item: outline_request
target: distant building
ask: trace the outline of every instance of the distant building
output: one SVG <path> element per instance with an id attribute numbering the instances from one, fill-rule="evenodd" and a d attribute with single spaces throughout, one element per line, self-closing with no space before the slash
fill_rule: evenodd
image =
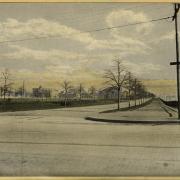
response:
<path id="1" fill-rule="evenodd" d="M 69 99 L 76 99 L 77 95 L 77 93 L 76 89 L 72 88 L 68 90 L 67 97 Z M 66 98 L 65 97 L 65 92 L 63 91 L 62 90 L 59 94 L 59 98 L 62 99 Z"/>
<path id="2" fill-rule="evenodd" d="M 99 90 L 98 94 L 98 98 L 101 99 L 117 99 L 118 97 L 118 92 L 116 87 L 108 87 L 106 88 L 105 88 L 101 90 Z M 122 88 L 121 95 L 121 99 L 125 99 L 127 95 L 127 93 L 124 88 Z"/>
<path id="3" fill-rule="evenodd" d="M 89 93 L 84 89 L 82 89 L 81 94 L 81 100 L 85 99 L 83 100 L 92 99 L 92 96 L 89 94 L 91 93 Z M 80 99 L 80 92 L 78 92 L 77 97 L 77 99 Z"/>
<path id="4" fill-rule="evenodd" d="M 80 99 L 80 95 L 77 89 L 75 88 L 71 88 L 70 90 L 69 88 L 67 95 L 67 99 L 74 99 L 79 100 Z M 90 94 L 83 89 L 81 93 L 81 100 L 90 99 L 92 98 Z M 59 94 L 59 98 L 62 99 L 66 98 L 65 97 L 65 92 L 63 91 L 62 90 Z"/>
<path id="5" fill-rule="evenodd" d="M 51 90 L 50 89 L 42 88 L 42 86 L 37 87 L 39 88 L 33 88 L 32 91 L 32 96 L 35 97 L 46 98 L 51 97 Z"/>

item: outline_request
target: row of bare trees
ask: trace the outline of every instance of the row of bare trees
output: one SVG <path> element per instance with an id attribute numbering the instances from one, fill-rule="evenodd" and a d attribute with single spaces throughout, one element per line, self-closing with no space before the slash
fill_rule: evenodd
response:
<path id="1" fill-rule="evenodd" d="M 10 74 L 8 69 L 6 69 L 1 73 L 0 82 L 1 83 L 0 90 L 0 96 L 4 98 L 5 100 L 6 96 L 9 96 L 12 90 L 12 86 L 13 84 L 10 79 Z"/>
<path id="2" fill-rule="evenodd" d="M 142 82 L 135 77 L 132 73 L 127 70 L 127 69 L 120 60 L 115 60 L 113 66 L 109 69 L 105 70 L 104 76 L 102 77 L 106 79 L 105 84 L 112 88 L 117 89 L 117 109 L 120 110 L 120 106 L 121 98 L 123 94 L 124 91 L 126 91 L 127 95 L 126 99 L 128 99 L 129 107 L 131 107 L 131 103 L 132 97 L 133 95 L 133 99 L 135 102 L 135 106 L 137 105 L 137 101 L 139 98 L 141 105 L 143 102 L 145 97 L 147 97 L 148 93 L 146 90 L 146 89 Z M 69 91 L 73 88 L 70 81 L 66 81 L 66 79 L 61 85 L 61 87 L 64 93 L 65 98 L 64 96 L 65 106 L 66 106 L 68 98 Z M 77 89 L 77 91 L 79 95 L 79 100 L 83 99 L 82 98 L 82 93 L 84 92 L 84 88 L 82 84 L 83 83 L 80 83 Z M 90 94 L 92 98 L 95 95 L 96 91 L 96 89 L 92 86 L 89 90 L 89 94 Z"/>
<path id="3" fill-rule="evenodd" d="M 70 81 L 65 80 L 65 82 L 64 80 L 62 84 L 61 82 L 61 90 L 62 90 L 64 94 L 64 98 L 65 106 L 67 105 L 67 102 L 69 98 L 69 92 L 74 88 L 71 83 Z M 76 90 L 77 90 L 77 94 L 79 95 L 79 99 L 80 101 L 82 100 L 82 96 L 85 91 L 85 89 L 82 83 L 80 83 Z M 88 90 L 88 95 L 93 99 L 95 99 L 96 89 L 94 86 L 91 86 Z"/>
<path id="4" fill-rule="evenodd" d="M 124 89 L 126 89 L 127 96 L 126 99 L 128 99 L 129 104 L 129 108 L 131 105 L 131 98 L 133 94 L 133 98 L 135 101 L 135 107 L 137 103 L 137 99 L 141 99 L 142 102 L 144 100 L 142 99 L 146 96 L 147 92 L 145 87 L 136 77 L 135 78 L 131 72 L 127 71 L 127 69 L 119 59 L 117 59 L 116 61 L 115 59 L 113 66 L 105 71 L 104 75 L 102 76 L 106 79 L 105 83 L 117 90 L 117 107 L 119 111 L 120 109 L 120 105 L 121 99 Z M 10 74 L 7 68 L 2 73 L 0 77 L 0 85 L 1 83 L 0 90 L 0 95 L 5 99 L 7 95 L 9 95 L 12 90 L 12 86 L 13 84 L 11 81 Z M 69 97 L 69 93 L 73 88 L 73 87 L 70 81 L 65 80 L 61 85 L 61 89 L 63 92 L 64 96 L 65 106 L 67 105 L 67 101 Z M 85 89 L 82 83 L 81 82 L 76 90 L 79 95 L 79 100 L 81 101 L 82 100 L 82 96 L 85 91 Z M 95 99 L 96 94 L 97 90 L 94 86 L 91 86 L 88 91 L 88 93 L 91 98 L 91 99 Z M 19 93 L 20 91 L 23 96 L 24 92 L 24 85 L 18 89 Z"/>
<path id="5" fill-rule="evenodd" d="M 118 59 L 114 61 L 114 65 L 109 69 L 106 70 L 104 76 L 103 76 L 106 80 L 106 82 L 104 82 L 110 86 L 111 87 L 113 87 L 118 90 L 117 91 L 118 97 L 117 102 L 117 109 L 120 110 L 120 104 L 122 93 L 123 88 L 127 90 L 129 101 L 129 108 L 131 105 L 131 95 L 133 94 L 135 102 L 135 107 L 137 103 L 137 98 L 141 98 L 141 101 L 143 101 L 143 98 L 146 96 L 147 92 L 145 87 L 138 79 L 134 77 L 132 73 L 128 71 L 121 61 L 121 60 Z"/>
<path id="6" fill-rule="evenodd" d="M 6 99 L 6 97 L 10 96 L 10 95 L 12 91 L 12 85 L 13 85 L 10 72 L 8 69 L 3 69 L 5 70 L 1 72 L 0 77 L 0 97 Z M 69 91 L 73 88 L 70 81 L 65 80 L 62 84 L 61 82 L 61 87 L 64 93 L 65 97 L 65 106 L 66 104 L 68 99 L 68 95 Z M 77 93 L 79 94 L 79 101 L 80 99 L 81 101 L 83 92 L 85 92 L 85 89 L 82 83 L 80 83 L 77 89 Z M 17 91 L 19 95 L 23 96 L 25 92 L 24 83 L 24 81 L 23 80 L 23 85 L 16 90 Z M 96 90 L 94 86 L 91 86 L 88 91 L 89 95 L 93 97 L 95 97 L 95 94 Z"/>
<path id="7" fill-rule="evenodd" d="M 9 70 L 9 69 L 6 68 L 5 70 L 0 73 L 0 97 L 4 99 L 6 99 L 6 97 L 9 97 L 13 92 L 13 87 L 11 87 L 15 84 L 12 81 L 12 76 Z M 25 93 L 24 81 L 23 80 L 23 85 L 18 88 L 15 92 L 22 96 L 23 97 Z"/>

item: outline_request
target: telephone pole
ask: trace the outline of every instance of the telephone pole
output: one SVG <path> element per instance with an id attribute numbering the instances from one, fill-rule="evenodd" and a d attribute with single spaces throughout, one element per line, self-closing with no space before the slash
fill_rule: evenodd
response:
<path id="1" fill-rule="evenodd" d="M 131 82 L 131 73 L 129 71 L 128 75 L 128 79 L 129 77 L 128 82 L 129 80 L 128 84 L 128 88 L 129 102 L 129 109 L 131 105 L 130 101 L 131 99 L 130 95 L 131 93 L 130 87 L 131 89 L 131 84 L 130 86 Z"/>
<path id="2" fill-rule="evenodd" d="M 23 80 L 22 92 L 22 96 L 25 97 L 25 81 Z"/>
<path id="3" fill-rule="evenodd" d="M 176 62 L 171 62 L 170 65 L 176 65 L 177 77 L 177 90 L 178 106 L 178 119 L 180 119 L 180 94 L 179 79 L 179 63 L 180 65 L 179 58 L 179 49 L 178 34 L 178 12 L 180 8 L 180 4 L 176 3 L 174 5 L 174 15 L 172 20 L 175 21 L 175 32 L 176 48 Z"/>
<path id="4" fill-rule="evenodd" d="M 179 8 L 180 8 L 179 4 L 175 4 L 174 6 L 175 12 L 175 30 L 176 34 L 175 32 L 176 36 L 176 55 L 177 67 L 176 65 L 177 71 L 177 89 L 178 93 L 177 91 L 178 99 L 178 119 L 180 119 L 180 95 L 179 88 L 180 90 L 179 85 L 179 49 L 178 34 L 178 25 L 177 21 Z"/>

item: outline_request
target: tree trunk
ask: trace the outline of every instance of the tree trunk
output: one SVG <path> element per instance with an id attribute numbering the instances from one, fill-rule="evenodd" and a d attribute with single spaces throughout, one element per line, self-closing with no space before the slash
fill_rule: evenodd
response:
<path id="1" fill-rule="evenodd" d="M 4 87 L 4 94 L 3 92 L 4 100 L 5 100 L 6 95 L 6 91 Z"/>
<path id="2" fill-rule="evenodd" d="M 67 103 L 67 94 L 65 94 L 65 99 L 64 104 L 65 102 L 64 106 L 66 107 Z"/>
<path id="3" fill-rule="evenodd" d="M 64 105 L 66 108 L 67 101 L 66 97 L 65 99 L 65 103 Z"/>
<path id="4" fill-rule="evenodd" d="M 135 107 L 136 105 L 136 89 L 135 91 Z"/>
<path id="5" fill-rule="evenodd" d="M 120 110 L 120 88 L 118 88 L 118 110 Z"/>
<path id="6" fill-rule="evenodd" d="M 131 100 L 130 95 L 130 89 L 129 92 L 129 109 L 131 107 L 130 100 Z"/>

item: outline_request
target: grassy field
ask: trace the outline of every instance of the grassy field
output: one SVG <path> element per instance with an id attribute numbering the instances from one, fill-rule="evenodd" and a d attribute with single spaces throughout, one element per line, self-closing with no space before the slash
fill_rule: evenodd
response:
<path id="1" fill-rule="evenodd" d="M 63 100 L 43 99 L 32 99 L 21 98 L 17 99 L 7 99 L 5 100 L 1 99 L 0 102 L 0 112 L 15 111 L 20 111 L 33 110 L 48 109 L 61 108 L 65 107 L 64 102 Z M 68 100 L 67 103 L 66 107 L 77 107 L 82 106 L 99 105 L 116 103 L 115 100 L 76 100 Z"/>

